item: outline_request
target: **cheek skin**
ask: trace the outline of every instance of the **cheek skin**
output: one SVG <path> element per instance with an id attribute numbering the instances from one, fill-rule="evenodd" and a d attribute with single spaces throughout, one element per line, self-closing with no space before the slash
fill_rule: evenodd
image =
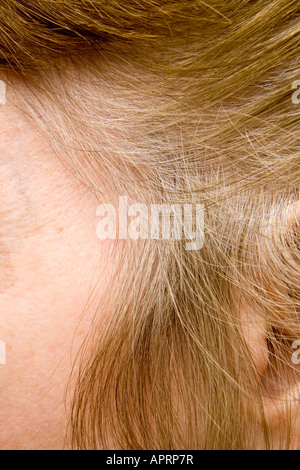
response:
<path id="1" fill-rule="evenodd" d="M 0 340 L 6 342 L 6 364 L 0 366 L 0 449 L 63 449 L 67 418 L 64 403 L 64 396 L 74 358 L 89 329 L 94 310 L 88 306 L 93 288 L 97 286 L 98 304 L 107 292 L 109 275 L 113 265 L 109 255 L 111 250 L 97 239 L 95 225 L 97 201 L 87 190 L 81 187 L 48 148 L 25 124 L 19 122 L 18 128 L 8 129 L 1 142 L 2 168 L 6 168 L 3 159 L 14 162 L 15 171 L 2 172 L 1 198 L 6 198 L 7 214 L 2 214 L 6 233 L 2 233 L 3 257 L 0 297 Z M 8 143 L 13 140 L 15 145 L 6 145 L 5 138 Z M 4 119 L 0 109 L 0 122 Z M 21 184 L 16 174 L 21 175 Z"/>

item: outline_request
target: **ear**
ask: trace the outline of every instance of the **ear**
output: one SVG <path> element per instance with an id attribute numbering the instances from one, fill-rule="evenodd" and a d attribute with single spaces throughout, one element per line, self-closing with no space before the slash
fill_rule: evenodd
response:
<path id="1" fill-rule="evenodd" d="M 260 291 L 263 298 L 261 304 L 248 300 L 239 302 L 239 316 L 241 320 L 242 333 L 248 348 L 259 381 L 266 419 L 270 428 L 275 447 L 298 448 L 300 441 L 300 296 L 300 201 L 289 205 L 279 216 L 274 217 L 274 222 L 270 224 L 269 231 L 266 241 L 259 248 L 259 267 L 256 281 L 261 287 Z"/>
<path id="2" fill-rule="evenodd" d="M 267 337 L 267 323 L 263 315 L 259 314 L 254 306 L 241 300 L 240 305 L 240 313 L 242 333 L 246 342 L 251 358 L 258 376 L 258 378 L 261 378 L 267 369 L 269 361 L 269 353 Z"/>

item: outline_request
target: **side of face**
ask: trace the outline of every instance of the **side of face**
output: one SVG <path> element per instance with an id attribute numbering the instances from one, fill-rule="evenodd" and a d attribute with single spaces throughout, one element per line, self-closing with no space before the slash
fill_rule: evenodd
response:
<path id="1" fill-rule="evenodd" d="M 6 351 L 6 364 L 0 364 L 1 383 L 0 392 L 0 448 L 5 449 L 52 449 L 63 448 L 68 418 L 65 407 L 65 393 L 74 360 L 89 329 L 95 308 L 92 308 L 93 294 L 97 291 L 97 299 L 100 303 L 107 293 L 107 280 L 112 267 L 108 242 L 100 242 L 96 235 L 95 222 L 97 202 L 93 195 L 80 184 L 61 163 L 39 133 L 29 126 L 16 107 L 13 90 L 7 88 L 6 104 L 0 104 L 0 195 L 1 199 L 0 220 L 0 258 L 1 262 L 0 285 L 0 340 Z"/>

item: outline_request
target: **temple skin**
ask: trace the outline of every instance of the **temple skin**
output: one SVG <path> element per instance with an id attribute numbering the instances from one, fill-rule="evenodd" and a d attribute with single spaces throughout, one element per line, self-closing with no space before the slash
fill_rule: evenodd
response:
<path id="1" fill-rule="evenodd" d="M 68 402 L 69 393 L 65 395 L 74 359 L 89 329 L 92 316 L 95 312 L 93 304 L 93 292 L 97 289 L 97 303 L 107 292 L 106 280 L 111 266 L 109 241 L 100 241 L 96 235 L 95 222 L 97 202 L 93 195 L 80 185 L 54 154 L 42 136 L 28 124 L 15 105 L 16 101 L 13 90 L 8 87 L 6 104 L 0 106 L 0 259 L 1 263 L 0 284 L 0 340 L 6 344 L 6 364 L 0 365 L 0 449 L 57 449 L 68 448 L 68 442 L 65 438 L 68 418 L 65 406 Z"/>

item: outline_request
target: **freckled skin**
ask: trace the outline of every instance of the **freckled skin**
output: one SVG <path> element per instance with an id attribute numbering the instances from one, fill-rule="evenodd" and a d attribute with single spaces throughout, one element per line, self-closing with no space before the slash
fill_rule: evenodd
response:
<path id="1" fill-rule="evenodd" d="M 87 308 L 93 287 L 101 280 L 101 287 L 98 291 L 98 302 L 106 293 L 106 283 L 111 264 L 108 253 L 112 250 L 103 247 L 96 235 L 95 224 L 97 201 L 63 166 L 37 132 L 32 129 L 13 106 L 13 99 L 8 90 L 6 106 L 0 106 L 0 261 L 1 265 L 0 282 L 0 339 L 6 343 L 7 365 L 0 365 L 0 449 L 60 449 L 68 446 L 65 437 L 67 419 L 64 404 L 64 395 L 74 359 L 90 325 L 91 319 L 95 312 L 93 308 Z"/>

